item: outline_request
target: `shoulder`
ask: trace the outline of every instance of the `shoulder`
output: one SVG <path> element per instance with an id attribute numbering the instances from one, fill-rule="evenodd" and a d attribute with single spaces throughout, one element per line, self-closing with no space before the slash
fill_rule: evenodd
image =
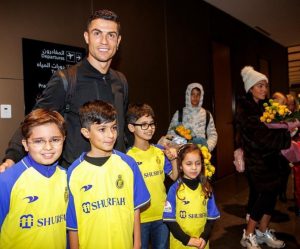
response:
<path id="1" fill-rule="evenodd" d="M 29 167 L 27 167 L 25 162 L 23 157 L 23 159 L 4 172 L 2 173 L 0 173 L 0 183 L 1 187 L 6 186 L 12 186 Z"/>
<path id="2" fill-rule="evenodd" d="M 124 84 L 127 84 L 127 80 L 125 76 L 122 72 L 115 70 L 111 68 L 109 70 L 109 74 L 111 78 L 111 79 L 115 80 L 119 80 L 120 81 Z"/>
<path id="3" fill-rule="evenodd" d="M 164 146 L 157 144 L 152 144 L 152 145 L 155 149 L 164 150 L 165 149 Z"/>
<path id="4" fill-rule="evenodd" d="M 86 153 L 82 153 L 69 167 L 67 170 L 68 180 L 70 176 L 73 172 L 81 163 L 84 159 L 84 157 Z"/>
<path id="5" fill-rule="evenodd" d="M 172 193 L 170 194 L 175 193 L 176 193 L 177 190 L 179 186 L 179 181 L 178 180 L 174 182 L 169 189 L 169 193 Z"/>
<path id="6" fill-rule="evenodd" d="M 138 167 L 136 162 L 133 157 L 132 157 L 129 155 L 123 153 L 117 150 L 113 150 L 113 156 L 117 157 L 130 167 L 133 172 L 135 172 Z"/>

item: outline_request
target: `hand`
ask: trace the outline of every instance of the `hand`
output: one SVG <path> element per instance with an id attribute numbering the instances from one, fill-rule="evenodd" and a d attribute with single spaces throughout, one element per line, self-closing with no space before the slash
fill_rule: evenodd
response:
<path id="1" fill-rule="evenodd" d="M 167 147 L 164 151 L 164 153 L 169 160 L 171 161 L 177 158 L 177 152 L 176 148 L 172 147 Z"/>
<path id="2" fill-rule="evenodd" d="M 9 168 L 14 164 L 16 163 L 14 161 L 10 159 L 6 159 L 5 162 L 3 162 L 0 166 L 0 173 L 4 172 L 7 168 Z"/>
<path id="3" fill-rule="evenodd" d="M 205 247 L 199 247 L 202 246 L 203 242 L 202 244 L 203 239 L 199 238 L 195 238 L 191 237 L 187 245 L 191 247 L 195 247 L 199 249 L 201 248 L 201 249 Z"/>
<path id="4" fill-rule="evenodd" d="M 300 122 L 297 118 L 295 121 L 291 122 L 287 122 L 289 131 L 291 131 L 292 132 L 295 128 L 300 127 Z"/>
<path id="5" fill-rule="evenodd" d="M 200 243 L 201 243 L 199 247 L 197 248 L 201 249 L 204 249 L 206 245 L 206 241 L 202 238 L 198 238 L 200 239 Z"/>

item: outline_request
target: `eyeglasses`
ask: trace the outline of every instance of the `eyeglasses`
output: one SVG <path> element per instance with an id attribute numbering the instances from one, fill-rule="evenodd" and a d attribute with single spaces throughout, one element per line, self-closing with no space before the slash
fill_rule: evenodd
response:
<path id="1" fill-rule="evenodd" d="M 153 130 L 156 126 L 157 125 L 153 122 L 154 123 L 141 123 L 143 124 L 131 123 L 131 124 L 135 126 L 140 126 L 142 130 L 147 130 L 150 126 Z"/>
<path id="2" fill-rule="evenodd" d="M 27 143 L 32 144 L 34 146 L 39 148 L 43 148 L 47 143 L 48 142 L 50 143 L 51 147 L 57 147 L 61 145 L 63 143 L 64 139 L 63 137 L 52 137 L 51 139 L 47 140 L 41 138 L 33 139 L 31 140 L 33 141 L 27 141 Z"/>

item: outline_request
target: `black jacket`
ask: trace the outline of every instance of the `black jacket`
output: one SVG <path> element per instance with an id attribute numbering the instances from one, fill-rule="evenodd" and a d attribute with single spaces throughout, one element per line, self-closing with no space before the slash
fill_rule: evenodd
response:
<path id="1" fill-rule="evenodd" d="M 122 75 L 123 80 L 116 76 L 121 74 L 112 73 L 112 69 L 105 75 L 102 74 L 91 65 L 86 58 L 81 63 L 77 65 L 77 80 L 75 85 L 75 89 L 70 102 L 70 112 L 66 115 L 67 135 L 62 157 L 62 165 L 67 166 L 73 162 L 81 153 L 90 149 L 90 145 L 88 141 L 84 139 L 80 132 L 80 122 L 78 113 L 80 106 L 89 101 L 96 100 L 102 100 L 111 103 L 116 107 L 118 114 L 118 136 L 115 148 L 124 152 L 125 150 L 124 138 L 125 118 L 128 102 L 128 86 L 125 77 Z M 46 108 L 58 111 L 63 114 L 65 106 L 66 92 L 61 79 L 56 72 L 52 77 L 48 83 L 46 88 L 43 92 L 42 96 L 37 102 L 34 108 Z M 18 129 L 10 141 L 8 149 L 6 151 L 5 159 L 8 158 L 16 162 L 20 160 L 24 155 L 24 151 L 21 142 L 22 137 L 20 129 Z"/>
<path id="2" fill-rule="evenodd" d="M 264 111 L 263 102 L 256 103 L 250 95 L 247 96 L 239 100 L 236 117 L 237 146 L 242 148 L 244 152 L 244 157 L 246 169 L 246 174 L 250 177 L 258 192 L 267 191 L 275 191 L 279 188 L 280 164 L 280 156 L 281 158 L 280 150 L 290 148 L 291 140 L 290 132 L 286 129 L 269 129 L 260 121 L 260 117 Z"/>

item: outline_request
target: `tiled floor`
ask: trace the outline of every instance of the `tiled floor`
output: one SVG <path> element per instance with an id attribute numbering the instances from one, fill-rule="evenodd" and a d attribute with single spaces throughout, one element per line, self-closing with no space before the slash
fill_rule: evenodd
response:
<path id="1" fill-rule="evenodd" d="M 238 174 L 224 178 L 214 183 L 214 190 L 217 203 L 221 213 L 221 218 L 216 222 L 210 242 L 210 249 L 238 249 L 243 248 L 240 244 L 240 240 L 242 235 L 242 231 L 245 226 L 245 206 L 247 201 L 248 189 L 246 180 L 242 174 L 236 173 Z M 276 237 L 285 241 L 287 249 L 300 249 L 300 217 L 295 216 L 293 209 L 294 205 L 293 196 L 292 174 L 289 179 L 288 194 L 288 202 L 286 203 L 277 202 L 276 209 L 271 221 L 270 227 L 276 230 Z M 262 249 L 270 248 L 263 244 Z"/>

